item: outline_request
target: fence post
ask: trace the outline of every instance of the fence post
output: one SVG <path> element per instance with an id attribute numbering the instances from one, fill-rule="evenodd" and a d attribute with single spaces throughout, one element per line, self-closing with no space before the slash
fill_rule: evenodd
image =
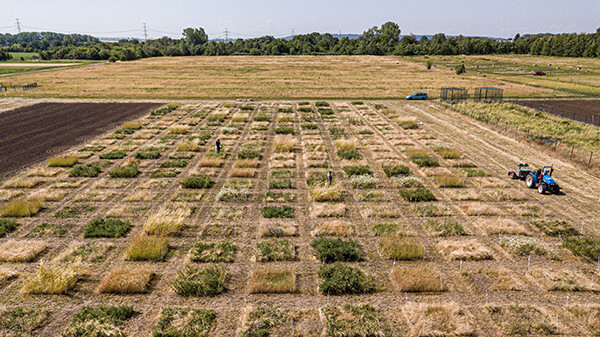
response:
<path id="1" fill-rule="evenodd" d="M 588 166 L 591 166 L 592 159 L 593 153 L 592 151 L 590 154 L 589 163 L 588 161 Z"/>
<path id="2" fill-rule="evenodd" d="M 572 148 L 570 154 L 570 159 L 572 159 L 574 149 L 574 145 L 572 145 Z"/>

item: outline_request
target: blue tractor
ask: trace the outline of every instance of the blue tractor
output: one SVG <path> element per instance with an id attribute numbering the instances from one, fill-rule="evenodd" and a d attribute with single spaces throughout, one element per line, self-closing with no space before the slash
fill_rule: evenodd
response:
<path id="1" fill-rule="evenodd" d="M 544 194 L 545 192 L 549 192 L 552 194 L 559 194 L 560 190 L 559 186 L 552 177 L 553 170 L 553 166 L 544 166 L 543 168 L 536 171 L 531 171 L 525 178 L 527 188 L 537 188 L 539 194 Z"/>

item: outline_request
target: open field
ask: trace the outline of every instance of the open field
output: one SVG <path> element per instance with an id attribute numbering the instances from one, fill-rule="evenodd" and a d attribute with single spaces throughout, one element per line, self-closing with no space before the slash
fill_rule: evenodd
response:
<path id="1" fill-rule="evenodd" d="M 36 97 L 151 98 L 230 98 L 280 99 L 327 98 L 337 99 L 370 98 L 393 99 L 404 96 L 419 90 L 432 90 L 432 98 L 439 95 L 439 88 L 448 86 L 472 88 L 484 86 L 502 87 L 506 97 L 555 97 L 574 96 L 571 92 L 555 91 L 553 85 L 541 87 L 535 83 L 516 83 L 515 77 L 484 77 L 472 71 L 460 76 L 449 70 L 441 67 L 427 71 L 424 59 L 415 57 L 373 56 L 225 56 L 221 57 L 164 57 L 78 68 L 47 72 L 11 75 L 9 80 L 20 83 L 37 82 L 40 88 L 24 93 L 11 93 L 7 95 Z M 456 62 L 461 57 L 451 57 L 448 62 Z M 468 60 L 479 60 L 474 57 L 464 58 Z M 600 67 L 600 62 L 596 60 L 595 66 Z M 514 56 L 519 60 L 526 58 Z"/>
<path id="2" fill-rule="evenodd" d="M 116 127 L 120 122 L 137 117 L 148 112 L 152 108 L 160 105 L 153 103 L 144 104 L 108 103 L 82 103 L 78 104 L 70 103 L 41 103 L 0 113 L 0 151 L 2 155 L 0 159 L 0 176 L 5 177 L 14 173 L 18 170 L 43 160 L 54 154 L 59 153 L 75 145 Z"/>
<path id="3" fill-rule="evenodd" d="M 522 55 L 487 55 L 483 56 L 439 56 L 415 57 L 413 61 L 423 64 L 428 60 L 432 61 L 439 71 L 451 73 L 451 69 L 462 63 L 466 66 L 467 74 L 476 78 L 485 78 L 495 81 L 526 85 L 530 87 L 543 88 L 555 90 L 569 96 L 600 96 L 600 60 L 592 58 L 568 58 Z M 546 72 L 546 76 L 533 76 L 534 70 L 540 70 Z"/>
<path id="4" fill-rule="evenodd" d="M 599 333 L 600 289 L 598 278 L 600 180 L 561 158 L 497 132 L 493 128 L 431 102 L 337 100 L 333 101 L 208 101 L 183 103 L 178 108 L 147 115 L 60 154 L 61 168 L 39 164 L 0 185 L 0 231 L 0 292 L 3 316 L 17 318 L 19 324 L 0 318 L 0 335 L 73 335 L 77 328 L 101 329 L 114 335 L 149 336 L 191 330 L 202 336 L 540 336 L 544 335 L 589 336 Z M 507 177 L 506 172 L 524 160 L 536 167 L 552 162 L 564 195 L 542 195 Z M 333 170 L 333 183 L 325 185 L 325 172 Z M 220 155 L 213 152 L 217 138 L 224 147 Z M 13 216 L 27 206 L 25 217 Z M 74 156 L 79 162 L 68 167 Z"/>

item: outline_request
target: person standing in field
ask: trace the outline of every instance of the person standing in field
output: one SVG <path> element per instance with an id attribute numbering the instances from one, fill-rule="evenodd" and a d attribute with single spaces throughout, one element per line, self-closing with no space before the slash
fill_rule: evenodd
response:
<path id="1" fill-rule="evenodd" d="M 332 172 L 330 169 L 327 175 L 327 185 L 331 185 L 332 183 Z"/>
<path id="2" fill-rule="evenodd" d="M 220 139 L 217 139 L 217 140 L 215 144 L 215 151 L 218 155 L 220 152 L 221 148 L 221 144 Z"/>

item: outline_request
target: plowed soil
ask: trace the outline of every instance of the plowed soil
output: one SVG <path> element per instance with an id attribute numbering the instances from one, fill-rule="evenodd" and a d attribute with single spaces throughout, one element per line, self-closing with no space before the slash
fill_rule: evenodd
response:
<path id="1" fill-rule="evenodd" d="M 56 153 L 60 153 L 66 149 L 109 130 L 114 128 L 120 122 L 138 117 L 152 109 L 161 105 L 156 103 L 42 103 L 12 110 L 0 114 L 0 178 L 4 178 L 13 174 L 20 169 L 41 161 Z"/>
<path id="2" fill-rule="evenodd" d="M 600 100 L 584 100 L 523 100 L 518 103 L 535 109 L 540 109 L 564 116 L 573 119 L 590 122 L 596 124 L 600 123 Z"/>

